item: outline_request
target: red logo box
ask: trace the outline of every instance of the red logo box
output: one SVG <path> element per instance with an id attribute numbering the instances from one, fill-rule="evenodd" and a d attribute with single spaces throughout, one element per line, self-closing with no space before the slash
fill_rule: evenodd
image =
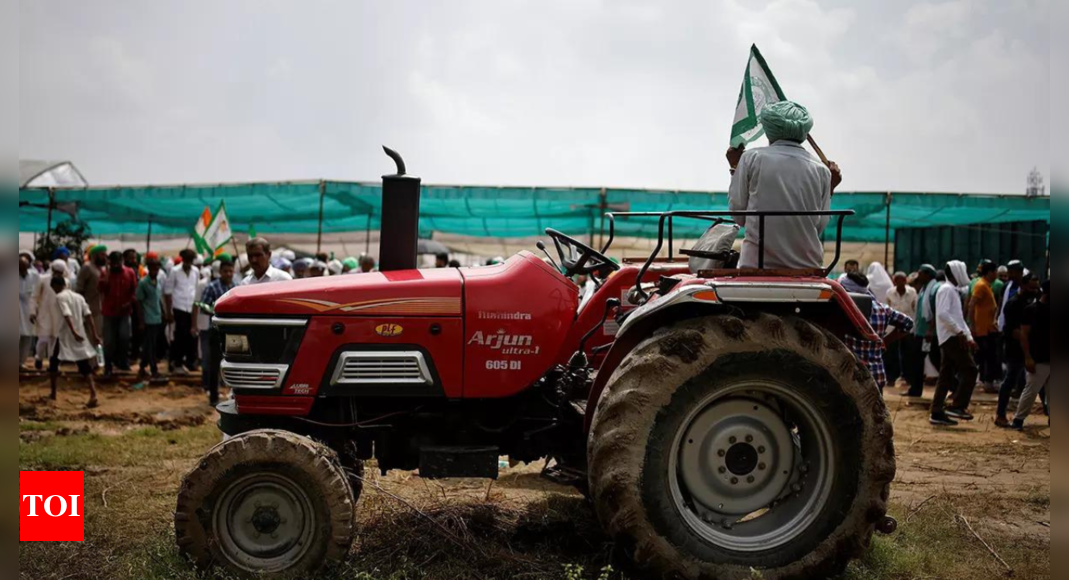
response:
<path id="1" fill-rule="evenodd" d="M 65 542 L 83 542 L 85 517 L 84 472 L 20 472 L 20 542 L 58 541 Z"/>

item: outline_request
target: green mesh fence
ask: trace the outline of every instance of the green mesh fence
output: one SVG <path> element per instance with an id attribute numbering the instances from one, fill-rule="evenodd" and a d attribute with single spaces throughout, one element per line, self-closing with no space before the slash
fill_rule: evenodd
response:
<path id="1" fill-rule="evenodd" d="M 330 181 L 311 182 L 65 189 L 54 190 L 24 189 L 19 192 L 18 226 L 20 232 L 43 232 L 47 229 L 49 198 L 53 195 L 53 224 L 69 218 L 71 210 L 90 225 L 95 236 L 147 236 L 150 222 L 153 235 L 186 235 L 206 205 L 214 210 L 224 200 L 234 231 L 245 233 L 252 227 L 261 234 L 300 234 L 358 232 L 379 229 L 381 185 Z M 728 210 L 728 198 L 726 192 L 675 192 L 617 189 L 565 188 L 473 187 L 427 185 L 423 188 L 420 222 L 421 236 L 428 237 L 435 232 L 479 237 L 514 238 L 538 236 L 549 226 L 577 237 L 602 232 L 604 211 Z M 852 209 L 858 214 L 846 222 L 843 240 L 853 242 L 882 242 L 887 238 L 888 218 L 891 231 L 907 227 L 952 226 L 1030 221 L 1050 221 L 1050 199 L 1014 196 L 920 193 L 840 192 L 834 198 L 833 209 Z M 656 218 L 635 218 L 617 221 L 617 236 L 646 238 L 658 236 Z M 699 237 L 707 224 L 680 219 L 675 225 L 676 237 Z"/>

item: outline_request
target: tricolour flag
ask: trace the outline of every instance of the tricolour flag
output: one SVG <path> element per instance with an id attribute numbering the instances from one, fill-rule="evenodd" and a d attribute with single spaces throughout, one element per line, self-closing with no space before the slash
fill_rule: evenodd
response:
<path id="1" fill-rule="evenodd" d="M 212 215 L 209 207 L 205 207 L 201 215 L 198 219 L 193 229 L 192 236 L 198 253 L 202 254 L 206 254 L 211 251 L 208 247 L 205 239 L 205 235 L 212 222 Z"/>
<path id="2" fill-rule="evenodd" d="M 751 143 L 765 134 L 759 118 L 761 112 L 767 104 L 787 100 L 783 92 L 755 44 L 751 50 L 738 102 L 731 134 L 731 147 L 735 148 Z"/>
<path id="3" fill-rule="evenodd" d="M 225 252 L 227 244 L 231 242 L 233 235 L 226 211 L 225 201 L 220 206 L 204 235 L 204 239 L 206 243 L 207 250 L 205 254 L 209 259 Z"/>

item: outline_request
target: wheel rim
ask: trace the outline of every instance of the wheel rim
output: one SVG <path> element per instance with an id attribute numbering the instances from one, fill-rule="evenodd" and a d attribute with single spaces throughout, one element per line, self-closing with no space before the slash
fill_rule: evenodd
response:
<path id="1" fill-rule="evenodd" d="M 751 381 L 722 389 L 699 402 L 683 422 L 675 435 L 669 465 L 670 487 L 675 507 L 689 528 L 704 540 L 716 546 L 738 552 L 755 552 L 772 550 L 790 542 L 806 531 L 819 516 L 829 501 L 835 478 L 836 453 L 829 426 L 817 408 L 791 386 L 770 381 Z"/>
<path id="2" fill-rule="evenodd" d="M 316 528 L 316 518 L 309 496 L 298 484 L 284 475 L 272 473 L 247 475 L 232 483 L 220 497 L 219 509 L 215 510 L 214 530 L 224 554 L 232 564 L 243 570 L 251 572 L 277 572 L 289 568 L 303 557 L 311 547 L 311 539 Z"/>

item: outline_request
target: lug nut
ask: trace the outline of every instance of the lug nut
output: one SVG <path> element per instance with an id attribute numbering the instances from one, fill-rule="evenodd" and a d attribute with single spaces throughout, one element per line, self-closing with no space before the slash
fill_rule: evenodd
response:
<path id="1" fill-rule="evenodd" d="M 749 435 L 745 438 L 747 443 L 752 443 L 754 440 L 753 436 L 751 435 Z"/>
<path id="2" fill-rule="evenodd" d="M 278 539 L 278 535 L 277 533 L 273 533 L 272 535 L 271 533 L 271 539 L 276 540 Z"/>
<path id="3" fill-rule="evenodd" d="M 752 484 L 755 482 L 755 478 L 753 476 L 749 476 L 747 480 L 748 483 Z"/>
<path id="4" fill-rule="evenodd" d="M 726 451 L 724 450 L 719 450 L 718 452 L 718 456 L 722 458 L 726 456 Z"/>
<path id="5" fill-rule="evenodd" d="M 767 469 L 767 468 L 766 464 L 762 463 L 760 463 L 758 467 L 759 469 L 759 470 L 763 471 Z"/>
<path id="6" fill-rule="evenodd" d="M 731 484 L 733 485 L 737 485 L 739 482 L 738 478 L 732 478 L 731 480 Z"/>
<path id="7" fill-rule="evenodd" d="M 764 446 L 760 446 L 758 449 L 759 454 L 764 454 L 766 453 L 766 449 Z"/>
<path id="8" fill-rule="evenodd" d="M 733 436 L 729 438 L 729 443 L 733 445 L 737 443 L 738 439 L 735 437 Z"/>
<path id="9" fill-rule="evenodd" d="M 720 474 L 725 474 L 727 471 L 726 467 L 720 467 L 718 470 Z"/>

